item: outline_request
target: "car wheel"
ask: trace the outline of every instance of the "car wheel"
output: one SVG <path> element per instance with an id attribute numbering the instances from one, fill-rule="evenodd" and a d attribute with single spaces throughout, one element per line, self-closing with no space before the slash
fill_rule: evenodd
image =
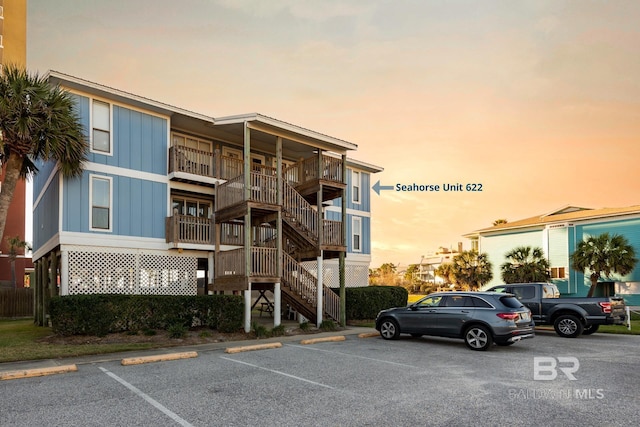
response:
<path id="1" fill-rule="evenodd" d="M 474 325 L 469 328 L 465 331 L 464 338 L 466 344 L 470 349 L 480 351 L 485 351 L 491 346 L 492 342 L 492 337 L 489 331 L 486 327 L 479 325 Z"/>
<path id="2" fill-rule="evenodd" d="M 555 320 L 554 324 L 554 328 L 557 334 L 560 336 L 568 338 L 573 338 L 578 336 L 582 333 L 584 328 L 580 320 L 576 316 L 572 315 L 561 315 Z"/>
<path id="3" fill-rule="evenodd" d="M 584 335 L 590 335 L 598 331 L 599 327 L 599 325 L 589 325 L 585 327 L 582 333 Z"/>
<path id="4" fill-rule="evenodd" d="M 412 333 L 411 336 L 414 338 L 419 338 L 423 336 L 423 334 L 416 333 Z"/>
<path id="5" fill-rule="evenodd" d="M 397 339 L 400 334 L 400 330 L 398 324 L 395 320 L 391 319 L 384 319 L 380 325 L 380 334 L 383 338 L 388 340 L 393 339 Z"/>

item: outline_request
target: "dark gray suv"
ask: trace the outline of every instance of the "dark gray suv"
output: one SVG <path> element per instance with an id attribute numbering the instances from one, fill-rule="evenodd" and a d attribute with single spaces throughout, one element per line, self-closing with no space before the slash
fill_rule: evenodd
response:
<path id="1" fill-rule="evenodd" d="M 523 339 L 534 337 L 534 326 L 530 310 L 511 294 L 491 292 L 442 292 L 429 295 L 406 307 L 399 307 L 381 311 L 376 318 L 376 328 L 384 339 L 397 339 L 402 332 L 417 337 L 428 335 L 463 339 L 468 347 L 473 350 L 487 350 L 494 342 L 498 345 L 507 346 Z"/>

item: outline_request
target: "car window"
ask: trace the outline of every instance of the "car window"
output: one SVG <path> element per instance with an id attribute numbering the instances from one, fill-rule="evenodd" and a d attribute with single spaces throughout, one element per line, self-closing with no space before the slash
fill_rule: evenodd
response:
<path id="1" fill-rule="evenodd" d="M 474 297 L 470 297 L 469 299 L 472 304 L 472 306 L 479 308 L 492 308 L 492 306 L 484 300 L 480 298 Z"/>
<path id="2" fill-rule="evenodd" d="M 469 299 L 470 298 L 466 296 L 456 295 L 451 295 L 446 297 L 444 302 L 443 302 L 442 306 L 449 307 L 461 307 L 470 306 L 466 304 Z"/>
<path id="3" fill-rule="evenodd" d="M 442 296 L 433 296 L 431 297 L 427 297 L 419 301 L 416 305 L 419 307 L 435 307 L 439 305 L 442 299 Z"/>
<path id="4" fill-rule="evenodd" d="M 522 303 L 516 298 L 511 296 L 503 296 L 505 297 L 500 297 L 500 299 L 501 303 L 510 308 L 518 308 L 523 307 Z"/>
<path id="5" fill-rule="evenodd" d="M 505 293 L 507 292 L 507 288 L 505 287 L 496 287 L 491 289 L 492 292 Z"/>
<path id="6" fill-rule="evenodd" d="M 533 299 L 535 296 L 535 287 L 533 286 L 516 286 L 518 287 L 513 287 L 512 292 L 519 299 Z"/>

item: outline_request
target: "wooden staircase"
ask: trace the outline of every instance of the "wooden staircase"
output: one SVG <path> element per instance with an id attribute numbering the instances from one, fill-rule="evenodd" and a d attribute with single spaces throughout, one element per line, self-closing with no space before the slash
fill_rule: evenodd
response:
<path id="1" fill-rule="evenodd" d="M 282 274 L 280 278 L 282 299 L 311 322 L 317 323 L 318 283 L 316 275 L 307 269 L 301 262 L 316 260 L 323 252 L 325 257 L 335 257 L 337 253 L 346 249 L 341 237 L 341 228 L 344 223 L 319 219 L 317 207 L 311 204 L 308 199 L 314 197 L 311 193 L 304 197 L 291 183 L 301 187 L 305 182 L 293 181 L 288 177 L 292 173 L 287 169 L 281 188 L 282 205 L 276 207 L 277 181 L 273 175 L 251 171 L 251 195 L 245 200 L 243 175 L 239 175 L 218 186 L 216 195 L 217 203 L 216 218 L 220 218 L 220 222 L 234 224 L 227 226 L 244 228 L 242 215 L 247 211 L 241 205 L 252 203 L 252 221 L 262 225 L 252 227 L 252 253 L 260 247 L 275 248 L 275 230 L 277 226 L 275 208 L 280 210 L 282 221 Z M 323 286 L 323 310 L 326 317 L 340 321 L 340 298 L 328 286 Z M 238 272 L 237 276 L 238 284 L 243 283 L 240 272 L 244 271 L 244 260 L 237 257 L 232 259 L 232 254 L 225 254 L 229 259 L 223 267 L 222 271 Z M 243 232 L 234 231 L 233 241 L 240 247 L 244 244 Z M 304 161 L 290 170 L 300 171 L 300 176 L 308 176 L 302 167 L 308 163 L 313 167 L 314 162 Z M 251 270 L 251 278 L 273 277 L 262 272 Z M 256 203 L 261 203 L 255 216 L 254 211 Z M 244 280 L 252 281 L 246 275 Z M 226 280 L 217 276 L 216 280 Z M 268 259 L 269 254 L 265 254 L 264 258 Z M 231 263 L 237 258 L 236 264 Z"/>
<path id="2" fill-rule="evenodd" d="M 313 323 L 317 323 L 317 278 L 300 263 L 287 254 L 283 254 L 283 271 L 281 291 L 285 302 L 292 306 L 298 312 Z M 335 292 L 326 286 L 323 286 L 323 310 L 326 315 L 336 321 L 340 321 L 339 301 L 339 297 Z"/>

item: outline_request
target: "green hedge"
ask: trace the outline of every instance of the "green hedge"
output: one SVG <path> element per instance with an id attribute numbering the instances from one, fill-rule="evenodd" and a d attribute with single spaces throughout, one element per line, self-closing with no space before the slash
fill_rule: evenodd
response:
<path id="1" fill-rule="evenodd" d="M 346 288 L 346 320 L 359 320 L 374 319 L 377 315 L 379 311 L 394 307 L 407 306 L 408 292 L 405 288 L 388 286 L 366 286 L 368 287 Z M 339 289 L 333 289 L 335 293 L 339 293 Z"/>
<path id="2" fill-rule="evenodd" d="M 181 325 L 185 327 L 204 325 L 222 332 L 234 332 L 242 327 L 244 301 L 241 296 L 231 295 L 185 296 L 167 296 L 115 295 L 101 294 L 99 295 L 78 295 L 55 297 L 50 300 L 49 311 L 53 330 L 62 335 L 92 335 L 103 336 L 111 332 L 134 331 L 149 329 L 161 329 L 165 330 L 174 325 Z"/>

